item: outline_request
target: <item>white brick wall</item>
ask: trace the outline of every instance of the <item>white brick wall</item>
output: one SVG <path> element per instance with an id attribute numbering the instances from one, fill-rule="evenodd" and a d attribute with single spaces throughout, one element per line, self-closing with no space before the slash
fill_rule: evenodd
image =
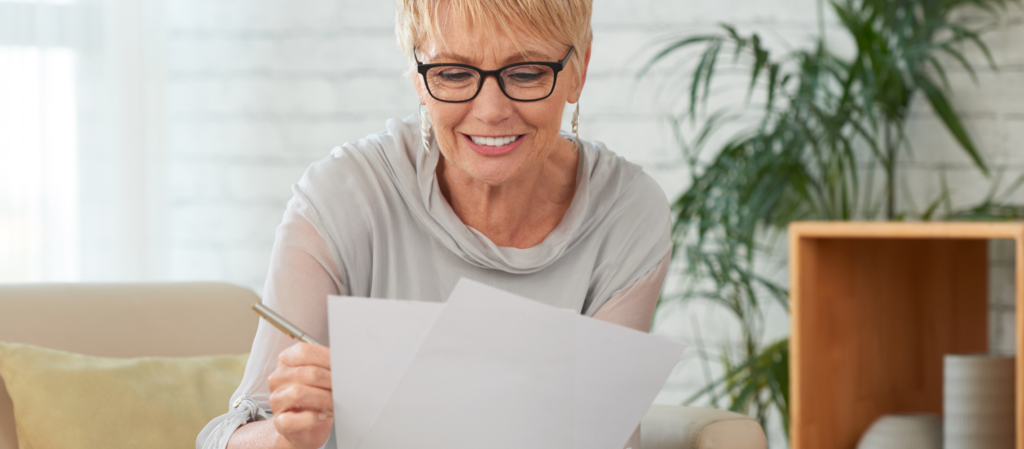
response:
<path id="1" fill-rule="evenodd" d="M 334 145 L 380 131 L 386 118 L 404 116 L 416 110 L 416 98 L 410 83 L 401 76 L 406 64 L 393 38 L 393 3 L 328 0 L 177 0 L 166 2 L 166 146 L 169 212 L 168 234 L 170 279 L 220 279 L 261 289 L 275 230 L 294 184 L 309 163 L 325 155 Z M 662 114 L 678 105 L 658 95 L 659 76 L 635 82 L 635 68 L 654 39 L 670 32 L 695 33 L 713 31 L 718 22 L 733 23 L 746 32 L 758 29 L 777 44 L 801 45 L 817 30 L 815 0 L 725 0 L 721 1 L 599 0 L 594 5 L 595 40 L 589 78 L 581 103 L 581 136 L 606 142 L 610 148 L 643 165 L 672 198 L 687 186 L 687 176 Z M 987 37 L 1002 71 L 997 74 L 983 68 L 976 86 L 962 70 L 950 67 L 955 103 L 967 118 L 967 126 L 996 171 L 1005 171 L 1007 180 L 1024 171 L 1024 16 L 1014 8 L 1003 29 Z M 938 194 L 937 169 L 945 169 L 958 206 L 981 199 L 990 182 L 979 175 L 924 104 L 919 104 L 908 127 L 917 157 L 903 163 L 915 203 L 922 207 Z M 711 346 L 735 334 L 728 316 L 698 303 L 685 307 L 669 307 L 659 317 L 656 331 L 694 343 L 694 323 L 701 322 L 703 336 Z M 1005 336 L 1012 332 L 1012 306 L 1005 304 L 1007 260 L 993 251 L 993 340 L 1000 351 L 1013 351 Z M 663 403 L 677 401 L 703 383 L 702 369 L 692 350 L 660 399 Z M 784 335 L 789 318 L 776 309 L 766 325 L 770 336 Z M 1024 202 L 1024 190 L 1014 197 Z"/>
<path id="2" fill-rule="evenodd" d="M 1014 245 L 1013 240 L 992 240 L 989 245 L 989 286 L 990 314 L 989 333 L 990 349 L 993 354 L 1011 356 L 1016 352 L 1015 292 L 1014 273 L 1015 268 Z"/>

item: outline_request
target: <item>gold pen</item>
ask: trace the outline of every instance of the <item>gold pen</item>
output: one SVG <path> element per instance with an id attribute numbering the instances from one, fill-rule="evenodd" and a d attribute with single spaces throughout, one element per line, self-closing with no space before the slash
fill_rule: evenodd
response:
<path id="1" fill-rule="evenodd" d="M 258 315 L 290 337 L 315 345 L 322 345 L 296 326 L 289 322 L 272 310 L 258 301 L 253 303 L 252 308 Z"/>

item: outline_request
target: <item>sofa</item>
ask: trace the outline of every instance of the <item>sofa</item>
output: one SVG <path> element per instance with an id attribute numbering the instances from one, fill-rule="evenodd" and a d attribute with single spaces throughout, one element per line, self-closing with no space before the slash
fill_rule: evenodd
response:
<path id="1" fill-rule="evenodd" d="M 248 353 L 257 325 L 257 319 L 248 307 L 260 298 L 249 289 L 225 283 L 197 282 L 190 283 L 92 284 L 55 283 L 51 284 L 0 284 L 0 341 L 23 343 L 77 353 L 107 357 L 167 356 L 172 357 Z M 654 405 L 642 420 L 642 449 L 766 449 L 765 435 L 757 421 L 743 415 L 714 409 L 661 405 Z M 0 449 L 18 449 L 13 406 L 4 384 L 0 378 Z"/>

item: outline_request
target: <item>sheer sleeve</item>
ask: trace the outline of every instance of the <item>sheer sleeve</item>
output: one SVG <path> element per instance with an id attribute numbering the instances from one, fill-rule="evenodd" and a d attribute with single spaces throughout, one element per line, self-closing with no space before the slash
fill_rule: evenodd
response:
<path id="1" fill-rule="evenodd" d="M 649 332 L 650 326 L 661 289 L 668 270 L 671 257 L 671 251 L 653 268 L 633 284 L 614 293 L 610 299 L 602 305 L 593 318 L 618 324 L 644 332 Z M 626 449 L 641 449 L 640 434 L 639 426 L 626 444 Z"/>
<path id="2" fill-rule="evenodd" d="M 319 224 L 320 220 L 315 211 L 299 192 L 289 203 L 282 222 L 277 230 L 262 301 L 290 321 L 307 332 L 318 341 L 327 342 L 326 299 L 327 295 L 346 295 L 347 291 L 339 276 L 339 263 L 331 250 Z M 242 382 L 230 400 L 228 412 L 212 420 L 197 437 L 197 449 L 224 449 L 232 433 L 242 424 L 270 418 L 268 377 L 276 368 L 278 354 L 296 342 L 261 319 L 255 337 Z"/>
<path id="3" fill-rule="evenodd" d="M 671 253 L 667 253 L 659 263 L 634 283 L 614 293 L 609 300 L 602 305 L 594 315 L 594 318 L 632 328 L 644 332 L 649 332 L 650 325 L 661 289 L 668 270 L 671 257 Z"/>

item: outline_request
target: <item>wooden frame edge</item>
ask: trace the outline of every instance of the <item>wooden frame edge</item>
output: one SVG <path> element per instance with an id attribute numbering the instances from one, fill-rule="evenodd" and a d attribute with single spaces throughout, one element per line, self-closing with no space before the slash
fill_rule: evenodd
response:
<path id="1" fill-rule="evenodd" d="M 1024 449 L 1024 357 L 1021 357 L 1021 351 L 1024 346 L 1024 313 L 1024 228 L 1019 233 L 1014 237 L 1015 243 L 1015 287 L 1016 333 L 1015 337 L 1017 352 L 1015 363 L 1016 367 L 1015 380 L 1016 391 L 1015 424 L 1016 449 Z"/>
<path id="2" fill-rule="evenodd" d="M 798 368 L 801 354 L 799 349 L 792 338 L 798 328 L 801 321 L 799 309 L 796 305 L 799 301 L 800 291 L 798 283 L 798 275 L 801 261 L 799 252 L 803 231 L 798 222 L 790 224 L 788 228 L 789 250 L 789 290 L 790 332 L 789 355 L 790 395 L 789 402 L 791 449 L 803 449 L 803 438 L 801 434 L 792 432 L 793 423 L 799 422 L 801 418 L 800 398 L 802 394 L 799 387 L 800 383 L 800 372 Z"/>
<path id="3" fill-rule="evenodd" d="M 827 222 L 792 222 L 789 227 L 789 231 L 798 233 L 804 237 L 853 238 L 941 238 L 945 239 L 962 238 L 995 239 L 1014 239 L 1024 234 L 1024 222 L 1005 222 L 997 223 L 975 222 Z"/>

